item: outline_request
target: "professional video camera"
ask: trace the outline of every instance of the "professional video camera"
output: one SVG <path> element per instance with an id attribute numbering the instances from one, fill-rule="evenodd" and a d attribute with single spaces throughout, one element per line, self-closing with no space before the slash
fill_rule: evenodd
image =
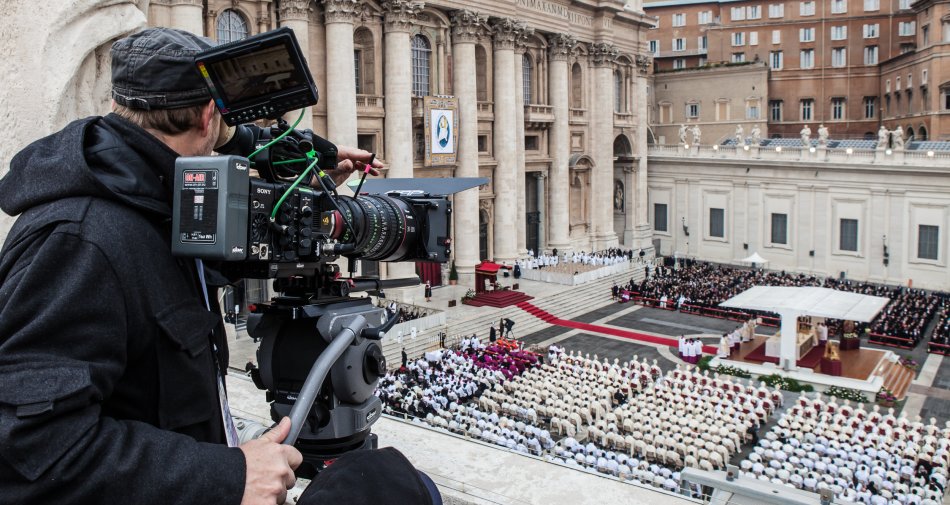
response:
<path id="1" fill-rule="evenodd" d="M 285 443 L 295 444 L 305 457 L 298 474 L 312 477 L 326 462 L 350 450 L 376 447 L 376 436 L 369 430 L 381 413 L 381 403 L 372 393 L 387 367 L 379 341 L 399 316 L 372 305 L 370 297 L 350 297 L 350 292 L 370 292 L 419 284 L 418 278 L 387 280 L 352 277 L 356 260 L 446 262 L 450 255 L 451 194 L 485 183 L 485 179 L 388 179 L 364 183 L 365 170 L 353 197 L 339 194 L 332 178 L 326 173 L 337 165 L 337 147 L 308 130 L 297 130 L 279 117 L 286 112 L 316 104 L 318 93 L 292 30 L 283 28 L 202 52 L 195 61 L 225 122 L 235 129 L 229 141 L 216 149 L 222 156 L 179 158 L 176 164 L 172 250 L 178 255 L 218 261 L 217 267 L 230 277 L 272 278 L 278 297 L 252 307 L 247 330 L 260 343 L 257 369 L 251 374 L 259 388 L 266 390 L 273 420 L 289 415 L 293 425 Z M 335 261 L 347 257 L 350 276 L 345 279 Z M 276 120 L 266 128 L 246 122 Z"/>

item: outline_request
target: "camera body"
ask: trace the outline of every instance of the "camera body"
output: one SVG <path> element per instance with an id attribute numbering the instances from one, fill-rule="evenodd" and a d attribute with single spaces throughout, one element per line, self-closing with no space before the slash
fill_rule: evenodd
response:
<path id="1" fill-rule="evenodd" d="M 236 156 L 183 157 L 176 160 L 172 252 L 177 255 L 229 262 L 241 262 L 240 267 L 231 266 L 231 271 L 243 277 L 258 278 L 275 278 L 292 275 L 304 275 L 345 254 L 376 261 L 422 261 L 447 262 L 451 253 L 450 229 L 452 207 L 447 195 L 433 195 L 423 190 L 395 191 L 384 194 L 334 197 L 327 192 L 307 186 L 249 177 L 249 160 Z"/>

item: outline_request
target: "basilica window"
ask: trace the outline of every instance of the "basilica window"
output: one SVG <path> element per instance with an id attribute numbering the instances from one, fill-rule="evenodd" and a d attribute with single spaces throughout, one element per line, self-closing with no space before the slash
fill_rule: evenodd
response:
<path id="1" fill-rule="evenodd" d="M 524 103 L 526 105 L 532 103 L 532 91 L 533 65 L 530 56 L 524 55 L 522 62 L 523 93 Z"/>
<path id="2" fill-rule="evenodd" d="M 412 79 L 413 95 L 420 97 L 430 95 L 431 45 L 427 38 L 422 35 L 415 35 L 412 40 L 412 53 L 411 57 L 412 71 Z"/>
<path id="3" fill-rule="evenodd" d="M 249 35 L 247 23 L 243 16 L 235 10 L 231 9 L 226 9 L 217 17 L 216 24 L 216 29 L 217 41 L 220 43 L 227 43 L 243 39 Z"/>

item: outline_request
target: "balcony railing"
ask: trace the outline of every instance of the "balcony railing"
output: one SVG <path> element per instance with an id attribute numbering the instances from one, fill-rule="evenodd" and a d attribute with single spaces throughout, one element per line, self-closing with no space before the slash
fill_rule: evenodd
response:
<path id="1" fill-rule="evenodd" d="M 632 126 L 634 125 L 634 117 L 633 113 L 627 112 L 614 112 L 614 121 L 615 125 Z"/>
<path id="2" fill-rule="evenodd" d="M 586 109 L 578 108 L 570 108 L 570 122 L 573 124 L 587 124 L 587 113 Z"/>
<path id="3" fill-rule="evenodd" d="M 487 120 L 493 120 L 493 102 L 487 101 L 478 101 L 477 104 L 477 111 L 478 119 Z"/>
<path id="4" fill-rule="evenodd" d="M 554 122 L 555 117 L 553 107 L 548 105 L 536 104 L 526 104 L 524 107 L 524 119 L 526 124 L 529 124 L 536 128 L 548 126 Z"/>
<path id="5" fill-rule="evenodd" d="M 384 106 L 384 100 L 383 96 L 359 94 L 356 97 L 356 104 L 358 109 L 372 109 L 377 108 L 382 109 Z"/>
<path id="6" fill-rule="evenodd" d="M 866 165 L 878 165 L 941 166 L 950 167 L 950 152 L 942 151 L 874 149 L 835 148 L 831 149 L 795 147 L 763 147 L 724 145 L 685 146 L 681 145 L 649 145 L 648 150 L 648 157 L 665 157 L 695 159 L 724 159 L 802 162 Z"/>
<path id="7" fill-rule="evenodd" d="M 660 51 L 656 57 L 660 58 L 677 57 L 685 57 L 694 56 L 707 55 L 707 49 L 695 48 L 697 49 L 690 49 L 679 51 Z"/>

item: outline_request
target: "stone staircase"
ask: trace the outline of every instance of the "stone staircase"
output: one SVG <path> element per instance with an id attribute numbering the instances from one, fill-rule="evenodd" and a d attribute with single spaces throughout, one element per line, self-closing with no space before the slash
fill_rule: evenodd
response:
<path id="1" fill-rule="evenodd" d="M 439 332 L 446 332 L 446 347 L 454 344 L 456 337 L 465 337 L 476 333 L 483 342 L 487 342 L 489 329 L 493 324 L 497 329 L 500 319 L 511 318 L 515 323 L 513 330 L 515 336 L 526 335 L 547 328 L 551 325 L 516 306 L 503 307 L 505 308 L 480 307 L 476 310 L 461 311 L 456 308 L 447 310 L 446 325 L 420 332 L 414 341 L 404 336 L 401 344 L 388 336 L 383 343 L 384 354 L 392 367 L 398 367 L 401 360 L 401 349 L 405 349 L 410 358 L 416 358 L 424 352 L 439 349 Z M 570 319 L 612 303 L 611 296 L 611 287 L 614 283 L 623 284 L 631 281 L 640 282 L 644 275 L 642 265 L 633 264 L 628 270 L 573 287 L 548 296 L 537 296 L 530 302 L 536 307 L 551 313 L 562 319 Z"/>
<path id="2" fill-rule="evenodd" d="M 892 361 L 889 359 L 882 359 L 873 373 L 873 374 L 884 378 L 883 387 L 891 391 L 899 401 L 904 398 L 911 384 L 915 377 L 915 373 L 902 365 L 897 361 Z"/>

